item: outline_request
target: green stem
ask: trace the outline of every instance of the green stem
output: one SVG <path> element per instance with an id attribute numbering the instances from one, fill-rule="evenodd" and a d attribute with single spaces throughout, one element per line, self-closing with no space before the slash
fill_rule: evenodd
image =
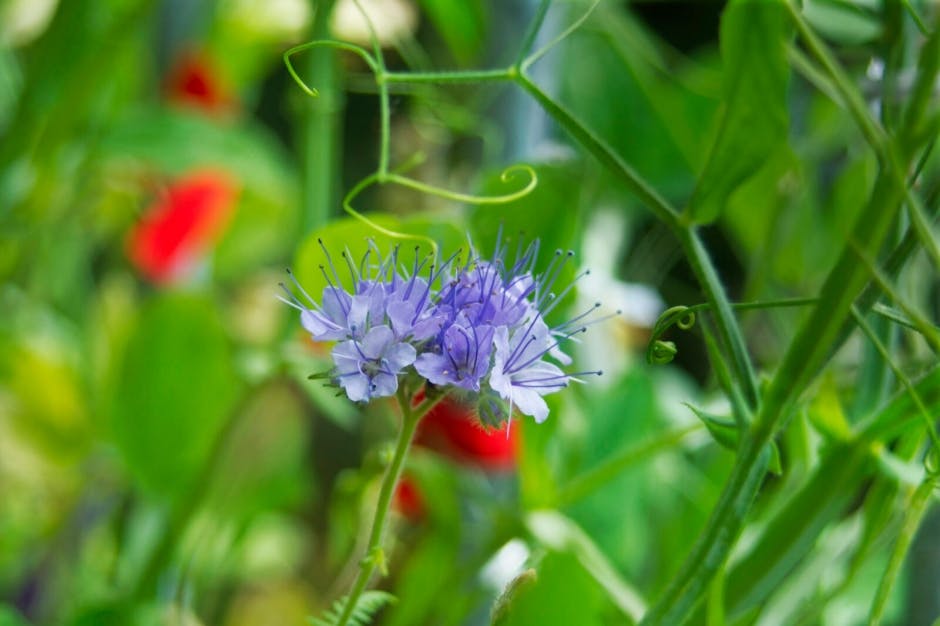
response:
<path id="1" fill-rule="evenodd" d="M 752 409 L 756 408 L 758 395 L 756 377 L 749 359 L 742 334 L 733 314 L 723 287 L 707 252 L 703 246 L 696 230 L 684 222 L 678 212 L 606 143 L 581 123 L 568 111 L 544 92 L 523 73 L 518 73 L 513 80 L 532 96 L 552 118 L 608 169 L 618 177 L 659 220 L 666 224 L 679 240 L 706 297 L 716 314 L 715 324 L 725 349 L 729 351 L 737 379 L 744 387 L 744 396 Z"/>
<path id="2" fill-rule="evenodd" d="M 303 105 L 304 120 L 301 151 L 303 171 L 301 233 L 306 234 L 327 223 L 332 208 L 336 205 L 338 184 L 337 169 L 341 144 L 339 134 L 341 112 L 343 107 L 343 95 L 339 85 L 338 69 L 335 52 L 327 47 L 313 47 L 305 68 L 308 82 L 319 87 L 319 97 L 306 99 Z M 317 3 L 312 33 L 314 40 L 323 40 L 329 36 L 329 20 L 335 0 L 325 0 Z"/>
<path id="3" fill-rule="evenodd" d="M 410 398 L 401 391 L 397 397 L 402 416 L 402 422 L 393 456 L 382 483 L 378 501 L 365 556 L 360 563 L 360 570 L 353 584 L 352 590 L 345 600 L 343 611 L 336 626 L 346 626 L 360 597 L 365 590 L 376 568 L 385 569 L 385 559 L 381 544 L 394 491 L 400 477 L 408 451 L 421 418 L 440 401 L 441 397 L 426 399 L 414 408 Z"/>
<path id="4" fill-rule="evenodd" d="M 888 565 L 883 574 L 873 603 L 868 622 L 868 626 L 877 626 L 881 621 L 892 588 L 897 578 L 910 545 L 925 513 L 935 486 L 935 477 L 930 476 L 921 483 L 913 495 L 907 509 L 902 529 L 891 555 Z"/>
<path id="5" fill-rule="evenodd" d="M 481 70 L 452 72 L 417 72 L 413 73 L 403 72 L 388 72 L 384 74 L 385 80 L 390 83 L 420 83 L 443 84 L 471 84 L 477 82 L 490 82 L 500 80 L 510 80 L 513 76 L 512 69 L 504 69 Z"/>

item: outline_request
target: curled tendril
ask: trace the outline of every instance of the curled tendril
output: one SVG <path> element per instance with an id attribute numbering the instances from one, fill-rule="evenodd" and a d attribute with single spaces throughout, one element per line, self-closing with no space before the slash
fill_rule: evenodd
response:
<path id="1" fill-rule="evenodd" d="M 696 313 L 694 308 L 680 305 L 668 309 L 662 313 L 655 323 L 647 348 L 646 355 L 647 362 L 651 364 L 667 364 L 673 360 L 677 352 L 674 342 L 661 340 L 661 336 L 674 325 L 683 330 L 690 330 L 696 322 Z"/>
<path id="2" fill-rule="evenodd" d="M 295 46 L 283 52 L 283 60 L 291 77 L 306 94 L 312 97 L 319 97 L 319 92 L 310 86 L 297 74 L 290 57 L 297 53 L 317 47 L 328 47 L 353 53 L 362 58 L 375 74 L 380 74 L 380 65 L 367 50 L 354 44 L 336 40 L 325 39 L 317 40 Z"/>
<path id="3" fill-rule="evenodd" d="M 361 180 L 345 196 L 342 205 L 347 214 L 380 233 L 394 239 L 421 241 L 428 243 L 436 256 L 439 251 L 438 244 L 430 237 L 399 232 L 388 229 L 376 223 L 353 207 L 352 202 L 362 191 L 374 184 L 392 183 L 435 196 L 476 205 L 505 204 L 526 196 L 537 186 L 538 178 L 535 169 L 526 164 L 518 164 L 508 168 L 501 173 L 500 180 L 505 183 L 510 181 L 521 171 L 529 176 L 528 182 L 519 190 L 505 194 L 488 196 L 460 193 L 427 184 L 394 172 L 383 176 L 376 172 Z M 405 168 L 414 166 L 421 160 L 420 156 L 406 163 Z"/>
<path id="4" fill-rule="evenodd" d="M 537 186 L 538 178 L 536 171 L 530 166 L 526 164 L 518 164 L 509 167 L 500 174 L 500 181 L 506 184 L 516 177 L 517 173 L 522 172 L 528 176 L 528 182 L 518 190 L 505 194 L 487 196 L 461 193 L 426 184 L 414 179 L 408 178 L 395 173 L 388 174 L 382 182 L 390 182 L 431 195 L 469 204 L 480 205 L 505 204 L 519 199 L 527 195 Z"/>

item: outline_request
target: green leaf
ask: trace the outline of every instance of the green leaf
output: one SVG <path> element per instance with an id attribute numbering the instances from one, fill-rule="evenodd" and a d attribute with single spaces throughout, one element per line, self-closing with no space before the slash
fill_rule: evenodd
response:
<path id="1" fill-rule="evenodd" d="M 823 35 L 838 43 L 849 45 L 858 45 L 878 39 L 882 33 L 882 25 L 879 19 L 879 14 L 882 10 L 880 3 L 869 0 L 805 0 L 802 5 L 804 15 L 808 22 Z"/>
<path id="2" fill-rule="evenodd" d="M 364 626 L 372 622 L 374 615 L 385 606 L 396 601 L 395 596 L 386 592 L 377 590 L 370 590 L 362 593 L 348 619 L 345 623 L 348 626 Z M 348 595 L 344 597 L 334 603 L 330 610 L 319 618 L 310 618 L 309 622 L 313 626 L 333 626 L 337 625 L 348 601 Z"/>
<path id="3" fill-rule="evenodd" d="M 581 191 L 580 184 L 584 174 L 583 169 L 574 163 L 538 164 L 534 166 L 538 179 L 538 185 L 528 194 L 512 202 L 490 206 L 473 207 L 468 220 L 478 252 L 485 256 L 492 253 L 501 226 L 504 240 L 510 242 L 510 250 L 514 250 L 517 240 L 521 239 L 523 245 L 536 238 L 541 240 L 539 262 L 536 266 L 536 271 L 544 269 L 556 249 L 568 250 L 576 245 L 578 234 L 578 213 Z M 494 173 L 485 180 L 481 190 L 485 194 L 505 193 L 506 183 L 500 180 L 500 173 Z"/>
<path id="4" fill-rule="evenodd" d="M 761 168 L 767 158 L 786 138 L 788 125 L 787 92 L 789 69 L 786 53 L 790 30 L 785 7 L 781 0 L 754 2 L 750 0 L 735 0 L 729 4 L 723 15 L 720 34 L 722 55 L 724 64 L 723 106 L 718 115 L 718 132 L 709 157 L 689 204 L 688 215 L 694 222 L 705 223 L 715 220 L 722 212 L 729 197 L 739 185 Z"/>
<path id="5" fill-rule="evenodd" d="M 473 61 L 479 51 L 484 40 L 486 18 L 484 4 L 478 0 L 421 0 L 420 4 L 456 59 L 463 66 Z"/>
<path id="6" fill-rule="evenodd" d="M 734 452 L 738 447 L 740 439 L 740 435 L 738 427 L 732 420 L 714 415 L 696 407 L 689 403 L 684 403 L 704 424 L 717 443 Z"/>
<path id="7" fill-rule="evenodd" d="M 608 599 L 622 612 L 622 616 L 632 621 L 639 621 L 646 609 L 645 601 L 629 582 L 624 579 L 601 550 L 584 531 L 573 520 L 558 512 L 547 510 L 530 513 L 526 519 L 526 527 L 539 543 L 560 554 L 570 554 L 583 569 L 604 591 Z M 538 621 L 512 623 L 543 623 Z"/>
<path id="8" fill-rule="evenodd" d="M 191 295 L 167 294 L 157 298 L 146 307 L 136 328 L 129 339 L 116 382 L 112 411 L 113 437 L 131 473 L 145 489 L 163 497 L 177 497 L 189 488 L 197 474 L 202 470 L 233 407 L 239 386 L 233 367 L 229 345 L 213 303 L 204 298 Z"/>
<path id="9" fill-rule="evenodd" d="M 732 451 L 737 451 L 740 440 L 740 431 L 737 425 L 732 420 L 710 414 L 688 403 L 684 403 L 704 424 L 717 443 Z M 768 465 L 768 471 L 777 476 L 782 475 L 782 468 L 779 449 L 775 441 L 770 441 L 771 455 Z"/>

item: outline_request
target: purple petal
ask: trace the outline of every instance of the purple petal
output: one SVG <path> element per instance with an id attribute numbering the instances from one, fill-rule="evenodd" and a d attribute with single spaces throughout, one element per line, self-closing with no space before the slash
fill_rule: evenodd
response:
<path id="1" fill-rule="evenodd" d="M 390 371 L 397 374 L 402 369 L 415 362 L 416 356 L 416 351 L 414 347 L 407 343 L 397 343 L 386 350 L 384 358 L 387 362 Z"/>
<path id="2" fill-rule="evenodd" d="M 362 331 L 367 325 L 369 310 L 369 297 L 358 295 L 351 298 L 350 312 L 348 318 L 348 326 L 357 336 L 361 336 Z"/>
<path id="3" fill-rule="evenodd" d="M 415 309 L 410 303 L 399 300 L 395 300 L 388 303 L 386 308 L 386 312 L 396 336 L 400 337 L 404 337 L 412 332 L 412 321 L 415 315 Z"/>
<path id="4" fill-rule="evenodd" d="M 365 356 L 369 359 L 377 359 L 381 358 L 388 347 L 394 340 L 394 335 L 392 331 L 388 326 L 377 326 L 368 331 L 360 343 L 360 348 Z"/>
<path id="5" fill-rule="evenodd" d="M 363 374 L 353 374 L 355 375 L 341 376 L 339 379 L 340 386 L 344 388 L 349 399 L 356 402 L 367 401 L 369 397 L 370 384 L 367 376 Z"/>
<path id="6" fill-rule="evenodd" d="M 334 323 L 345 328 L 347 328 L 345 311 L 349 309 L 350 297 L 346 292 L 338 288 L 326 287 L 323 292 L 322 301 L 322 308 L 327 317 Z"/>
<path id="7" fill-rule="evenodd" d="M 398 380 L 397 376 L 382 373 L 378 373 L 372 380 L 371 397 L 384 397 L 394 395 L 398 388 Z"/>
<path id="8" fill-rule="evenodd" d="M 414 366 L 418 373 L 430 382 L 436 385 L 446 385 L 454 382 L 452 367 L 446 357 L 431 353 L 424 353 L 417 357 Z"/>
<path id="9" fill-rule="evenodd" d="M 323 315 L 317 312 L 308 309 L 301 312 L 301 324 L 311 335 L 316 340 L 320 341 L 335 340 L 346 337 L 346 333 L 344 328 L 338 326 Z"/>
<path id="10" fill-rule="evenodd" d="M 359 369 L 357 364 L 363 359 L 354 341 L 350 340 L 339 343 L 334 346 L 331 353 L 336 364 L 339 369 L 344 369 L 344 365 L 348 366 L 349 362 L 355 364 L 355 369 Z"/>

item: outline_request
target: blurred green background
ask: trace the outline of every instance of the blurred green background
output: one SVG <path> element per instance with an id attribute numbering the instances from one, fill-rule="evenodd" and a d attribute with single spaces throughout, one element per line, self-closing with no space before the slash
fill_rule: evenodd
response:
<path id="1" fill-rule="evenodd" d="M 353 2 L 292 0 L 0 0 L 0 625 L 195 624 L 238 626 L 300 624 L 343 594 L 355 570 L 396 423 L 391 403 L 357 407 L 305 377 L 328 367 L 328 350 L 305 339 L 293 310 L 275 299 L 286 266 L 315 284 L 320 236 L 334 252 L 380 235 L 342 212 L 343 194 L 377 167 L 380 105 L 367 67 L 356 56 L 318 49 L 294 56 L 299 72 L 321 95 L 310 99 L 289 76 L 280 57 L 289 46 L 328 36 L 370 47 L 368 30 Z M 488 440 L 467 451 L 466 434 L 444 423 L 417 444 L 406 471 L 412 492 L 399 498 L 392 527 L 391 577 L 381 584 L 399 598 L 377 617 L 381 624 L 487 624 L 495 598 L 523 568 L 537 563 L 537 583 L 521 583 L 510 624 L 608 624 L 629 622 L 663 589 L 705 522 L 734 456 L 709 438 L 683 401 L 724 413 L 699 335 L 683 333 L 674 365 L 650 367 L 641 358 L 650 327 L 666 304 L 701 302 L 699 289 L 670 232 L 650 217 L 627 190 L 567 139 L 523 92 L 511 84 L 393 86 L 391 97 L 391 166 L 424 155 L 408 176 L 458 192 L 500 194 L 513 187 L 498 178 L 507 165 L 528 162 L 538 171 L 538 188 L 513 203 L 479 208 L 389 185 L 369 187 L 354 204 L 388 229 L 434 237 L 445 253 L 471 239 L 485 254 L 499 230 L 543 239 L 543 250 L 573 249 L 594 273 L 580 284 L 576 307 L 596 300 L 625 314 L 596 327 L 576 352 L 581 369 L 605 369 L 603 380 L 550 398 L 552 417 L 542 426 L 523 420 L 512 442 Z M 702 234 L 733 300 L 814 295 L 873 182 L 877 163 L 842 108 L 786 67 L 780 98 L 765 105 L 781 115 L 782 131 L 760 146 L 760 127 L 740 154 L 741 172 L 705 170 L 731 78 L 756 69 L 727 65 L 718 44 L 722 2 L 602 2 L 585 23 L 532 68 L 532 76 L 669 199 L 723 203 L 722 216 Z M 502 68 L 510 62 L 538 3 L 527 0 L 363 0 L 391 70 Z M 883 3 L 816 1 L 805 12 L 877 105 L 874 64 L 891 35 Z M 795 624 L 803 602 L 846 565 L 852 519 L 847 514 L 828 533 L 813 562 L 778 592 L 760 624 Z M 883 549 L 853 581 L 811 615 L 809 623 L 860 624 L 887 554 Z M 775 364 L 801 311 L 782 310 L 742 316 L 758 364 Z M 902 583 L 888 609 L 899 625 L 936 613 L 937 598 Z M 554 4 L 537 41 L 545 44 L 585 11 L 587 4 Z M 859 395 L 830 376 L 822 384 L 833 402 L 816 402 L 810 411 L 839 413 Z M 935 307 L 937 282 L 928 271 L 910 273 L 906 290 Z M 629 460 L 604 483 L 581 490 L 577 478 L 617 457 Z M 773 495 L 799 479 L 799 465 L 767 486 Z M 914 343 L 912 360 L 931 360 L 925 345 Z M 841 357 L 849 370 L 857 363 L 857 344 Z M 937 570 L 937 559 L 918 566 L 923 577 Z M 809 432 L 808 411 L 793 426 Z"/>

